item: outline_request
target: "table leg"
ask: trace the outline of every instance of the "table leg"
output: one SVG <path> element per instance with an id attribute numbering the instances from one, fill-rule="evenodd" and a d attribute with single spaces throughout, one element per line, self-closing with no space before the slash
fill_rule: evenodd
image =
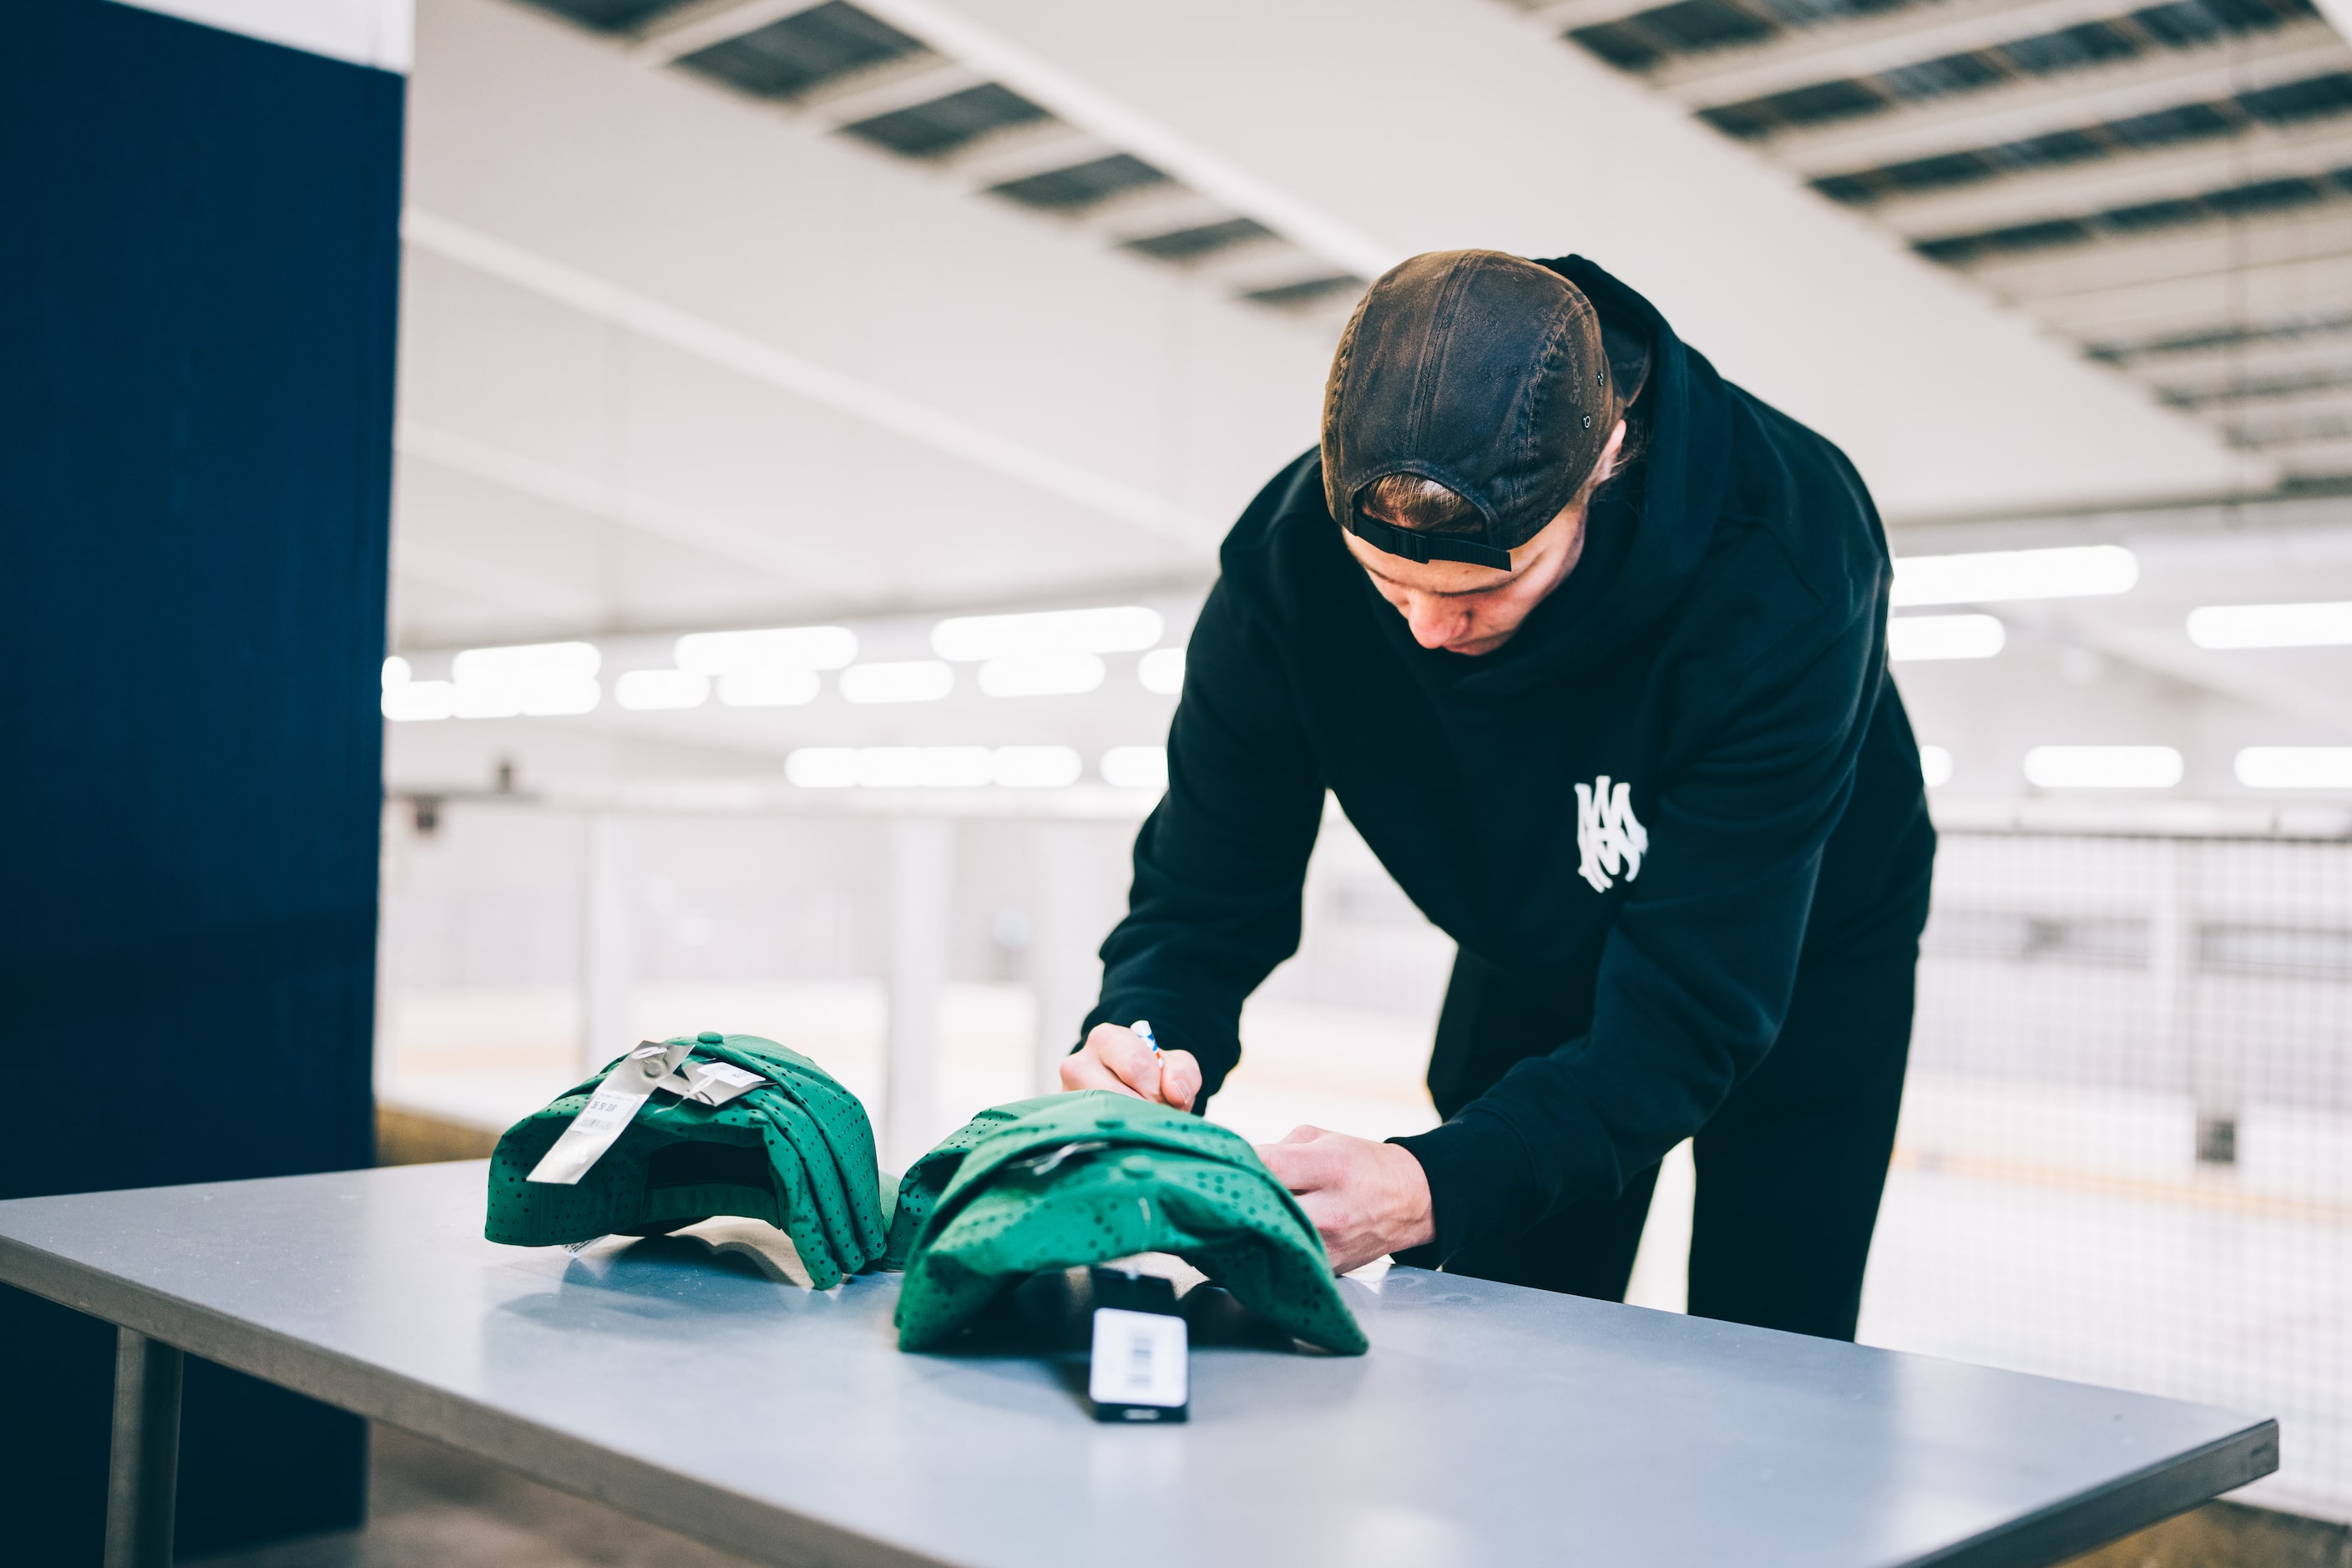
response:
<path id="1" fill-rule="evenodd" d="M 104 1568 L 171 1568 L 184 1358 L 182 1351 L 124 1328 L 119 1330 L 104 1555 Z"/>

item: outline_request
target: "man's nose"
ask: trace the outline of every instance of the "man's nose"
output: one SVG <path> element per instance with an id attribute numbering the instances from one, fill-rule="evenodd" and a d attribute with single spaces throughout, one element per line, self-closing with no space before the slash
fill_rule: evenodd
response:
<path id="1" fill-rule="evenodd" d="M 1411 596 L 1405 610 L 1409 626 L 1419 646 L 1433 649 L 1440 648 L 1459 634 L 1465 616 L 1460 606 L 1445 599 L 1416 595 Z"/>

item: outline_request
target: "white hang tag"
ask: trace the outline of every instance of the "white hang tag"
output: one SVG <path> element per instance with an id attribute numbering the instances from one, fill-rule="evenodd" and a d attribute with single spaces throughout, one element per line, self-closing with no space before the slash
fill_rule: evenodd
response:
<path id="1" fill-rule="evenodd" d="M 769 1081 L 765 1077 L 729 1063 L 690 1058 L 654 1086 L 656 1089 L 674 1093 L 687 1100 L 713 1107 L 721 1106 Z"/>
<path id="2" fill-rule="evenodd" d="M 725 1105 L 738 1096 L 745 1096 L 768 1082 L 761 1075 L 730 1063 L 686 1063 L 685 1074 L 695 1081 L 686 1095 L 698 1105 Z"/>
<path id="3" fill-rule="evenodd" d="M 620 1135 L 646 1102 L 656 1084 L 691 1050 L 690 1045 L 645 1042 L 617 1063 L 594 1089 L 588 1105 L 578 1113 L 526 1178 L 533 1183 L 574 1185 Z"/>
<path id="4" fill-rule="evenodd" d="M 687 1098 L 704 1104 L 720 1106 L 770 1081 L 766 1077 L 730 1063 L 707 1061 L 688 1065 L 695 1079 L 693 1089 Z"/>
<path id="5" fill-rule="evenodd" d="M 1098 1420 L 1138 1421 L 1183 1421 L 1188 1396 L 1188 1330 L 1185 1319 L 1169 1314 L 1099 1307 L 1093 1313 L 1092 1352 L 1088 1390 Z"/>

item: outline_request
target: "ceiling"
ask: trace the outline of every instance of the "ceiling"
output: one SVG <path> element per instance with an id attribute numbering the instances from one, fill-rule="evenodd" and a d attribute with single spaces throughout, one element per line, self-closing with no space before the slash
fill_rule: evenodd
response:
<path id="1" fill-rule="evenodd" d="M 2000 607 L 2009 647 L 1994 659 L 1904 668 L 1923 737 L 1954 751 L 1957 788 L 2013 789 L 2017 753 L 2049 740 L 2154 740 L 2183 747 L 2198 791 L 2226 790 L 2234 747 L 2352 736 L 2345 649 L 2217 654 L 2188 644 L 2181 617 L 2201 602 L 2352 596 L 2352 553 L 2326 438 L 2272 439 L 2324 426 L 2339 346 L 2352 408 L 2352 292 L 2331 284 L 2336 189 L 2257 212 L 2200 173 L 2193 216 L 2140 236 L 2076 216 L 2087 236 L 2028 252 L 1983 241 L 2079 189 L 2085 215 L 2170 199 L 2157 176 L 2253 141 L 2303 148 L 2325 174 L 2331 113 L 2285 113 L 2275 89 L 2330 75 L 2344 51 L 2308 13 L 2238 14 L 2219 42 L 2155 43 L 2165 23 L 1972 0 L 1789 20 L 1698 0 L 1638 22 L 1589 0 L 1524 15 L 1495 0 L 1435 0 L 1366 10 L 1347 0 L 1190 0 L 1183 26 L 1080 0 L 710 0 L 660 7 L 625 0 L 421 0 L 411 94 L 394 550 L 394 644 L 427 679 L 459 647 L 591 637 L 610 677 L 665 667 L 678 632 L 830 621 L 857 626 L 866 659 L 922 658 L 934 616 L 953 607 L 1150 603 L 1179 641 L 1230 521 L 1268 475 L 1313 440 L 1330 346 L 1364 279 L 1413 250 L 1478 243 L 1533 255 L 1587 250 L 1643 289 L 1729 374 L 1836 437 L 1867 475 L 1905 553 L 2108 540 L 2141 552 L 2142 586 L 2123 597 Z M 1120 657 L 1087 695 L 997 699 L 965 677 L 944 701 L 878 708 L 846 702 L 833 674 L 803 706 L 643 710 L 394 725 L 387 773 L 401 788 L 464 785 L 513 758 L 531 780 L 771 775 L 799 746 L 1067 745 L 1086 755 L 1154 740 L 1170 706 Z M 2141 149 L 2133 117 L 2159 113 L 2218 50 L 2235 73 L 2194 99 L 2241 131 Z M 2035 76 L 2009 47 L 2041 29 L 2100 26 L 2138 52 Z M 1830 80 L 1880 105 L 1758 128 L 1717 111 Z M 1930 44 L 2000 79 L 1915 101 L 1888 87 Z M 1995 149 L 2080 127 L 2103 151 L 2027 169 Z M 1381 113 L 1361 88 L 1409 59 L 1417 114 Z M 1944 186 L 1879 171 L 1966 153 Z"/>
<path id="2" fill-rule="evenodd" d="M 2244 451 L 2274 459 L 2290 481 L 2352 477 L 2352 48 L 2303 0 L 1720 0 L 1641 5 L 1620 0 L 1562 0 L 1524 7 L 1567 47 L 1590 54 L 2011 305 L 2100 363 L 2116 366 Z"/>
<path id="3" fill-rule="evenodd" d="M 635 64 L 676 68 L 792 113 L 800 123 L 900 159 L 951 189 L 1012 205 L 1097 242 L 1193 275 L 1230 298 L 1260 308 L 1343 320 L 1367 279 L 1336 259 L 1195 188 L 1129 147 L 1071 122 L 965 60 L 889 23 L 890 4 L 709 4 L 690 0 L 532 0 L 540 6 L 621 43 Z"/>

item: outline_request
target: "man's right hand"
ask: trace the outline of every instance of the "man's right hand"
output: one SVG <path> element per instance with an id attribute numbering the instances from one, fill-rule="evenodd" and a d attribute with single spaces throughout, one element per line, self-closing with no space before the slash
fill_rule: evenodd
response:
<path id="1" fill-rule="evenodd" d="M 1196 1058 L 1190 1053 L 1177 1049 L 1156 1053 L 1141 1037 L 1127 1027 L 1111 1024 L 1096 1025 L 1078 1051 L 1062 1059 L 1059 1071 L 1064 1090 L 1103 1089 L 1183 1110 L 1192 1109 L 1201 1090 L 1202 1076 Z"/>

